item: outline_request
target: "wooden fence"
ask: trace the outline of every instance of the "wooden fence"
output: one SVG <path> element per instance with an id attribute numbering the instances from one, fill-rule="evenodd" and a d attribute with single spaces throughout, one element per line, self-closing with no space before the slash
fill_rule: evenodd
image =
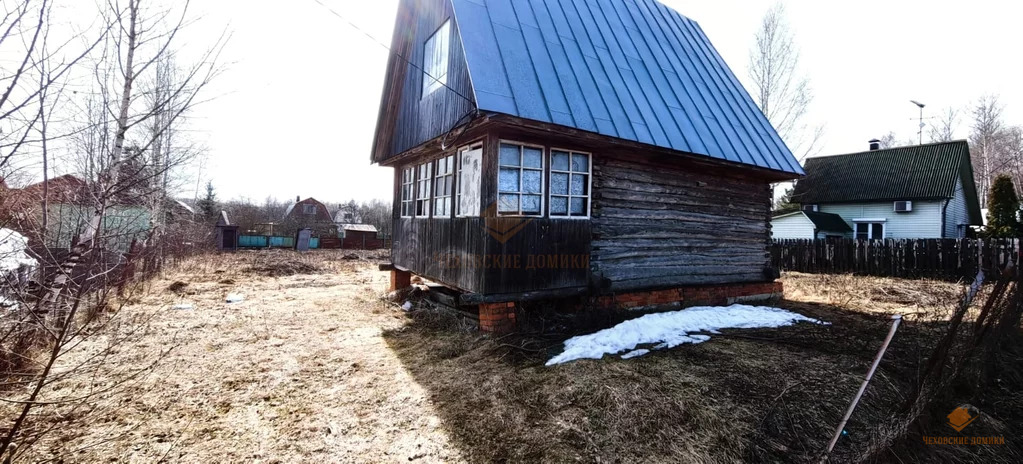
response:
<path id="1" fill-rule="evenodd" d="M 852 273 L 862 275 L 914 278 L 933 278 L 953 280 L 972 280 L 981 266 L 986 271 L 1004 268 L 1010 261 L 1018 265 L 1020 252 L 1020 239 L 895 239 L 873 240 L 833 239 L 777 239 L 771 246 L 771 261 L 773 266 L 781 270 L 811 273 Z"/>

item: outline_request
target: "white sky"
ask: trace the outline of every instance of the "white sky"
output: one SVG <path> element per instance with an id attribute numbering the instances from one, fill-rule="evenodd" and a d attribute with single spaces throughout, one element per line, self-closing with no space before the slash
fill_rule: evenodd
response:
<path id="1" fill-rule="evenodd" d="M 392 184 L 392 169 L 369 165 L 369 154 L 379 106 L 388 51 L 311 0 L 193 0 L 193 11 L 204 17 L 186 33 L 189 47 L 215 40 L 225 25 L 233 34 L 223 57 L 231 66 L 209 90 L 216 99 L 198 108 L 192 118 L 210 152 L 203 177 L 212 179 L 221 199 L 315 197 L 324 201 L 390 199 Z M 866 150 L 868 140 L 894 130 L 900 142 L 916 135 L 918 109 L 908 101 L 913 98 L 926 104 L 925 117 L 949 106 L 962 107 L 984 94 L 1000 94 L 1008 123 L 1023 123 L 1023 84 L 1018 48 L 1023 42 L 1023 29 L 1017 26 L 1023 14 L 1023 2 L 985 0 L 963 1 L 860 0 L 855 2 L 783 1 L 815 95 L 810 122 L 825 124 L 822 155 Z M 699 22 L 735 74 L 745 82 L 749 48 L 762 14 L 775 2 L 765 0 L 665 0 L 667 4 Z M 390 42 L 398 0 L 321 0 L 385 44 Z M 965 137 L 970 127 L 964 116 L 957 135 Z"/>

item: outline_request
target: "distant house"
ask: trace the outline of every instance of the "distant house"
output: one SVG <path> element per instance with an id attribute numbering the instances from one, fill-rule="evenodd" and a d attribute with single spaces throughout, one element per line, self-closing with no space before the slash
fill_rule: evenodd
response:
<path id="1" fill-rule="evenodd" d="M 275 228 L 276 233 L 287 235 L 294 234 L 298 229 L 311 228 L 314 236 L 336 236 L 338 230 L 326 205 L 312 197 L 302 200 L 296 198 L 296 203 L 290 205 L 286 211 L 281 225 Z"/>
<path id="2" fill-rule="evenodd" d="M 297 199 L 295 203 L 289 206 L 285 213 L 285 219 L 298 220 L 304 222 L 308 222 L 327 223 L 332 222 L 332 218 L 326 206 L 322 203 L 312 197 L 302 200 Z"/>
<path id="3" fill-rule="evenodd" d="M 982 224 L 981 210 L 974 181 L 968 144 L 965 140 L 886 149 L 878 149 L 875 143 L 868 152 L 809 158 L 805 164 L 806 177 L 799 181 L 793 191 L 792 200 L 800 204 L 804 214 L 776 216 L 772 222 L 773 238 L 820 238 L 820 230 L 809 228 L 805 222 L 833 224 L 830 228 L 837 226 L 834 216 L 838 216 L 851 229 L 842 236 L 859 239 L 908 238 L 963 238 L 970 226 Z"/>
<path id="4" fill-rule="evenodd" d="M 486 331 L 511 319 L 506 313 L 521 300 L 636 293 L 632 306 L 675 295 L 672 305 L 680 303 L 684 288 L 707 285 L 685 301 L 696 304 L 704 294 L 719 297 L 747 292 L 768 293 L 777 288 L 767 259 L 771 183 L 801 177 L 802 168 L 696 22 L 655 0 L 591 1 L 401 0 L 399 6 L 371 158 L 374 163 L 394 168 L 392 261 L 396 287 L 414 273 L 460 291 L 463 304 L 493 304 L 482 310 L 501 312 L 495 317 L 480 313 Z"/>
<path id="5" fill-rule="evenodd" d="M 72 242 L 81 232 L 94 213 L 94 198 L 86 181 L 76 176 L 68 174 L 60 176 L 19 189 L 8 189 L 3 191 L 2 219 L 29 238 L 31 247 L 36 248 L 42 244 L 51 249 L 69 249 Z M 100 237 L 106 249 L 125 252 L 133 239 L 144 239 L 150 228 L 151 210 L 127 198 L 115 198 L 105 211 Z M 46 232 L 42 233 L 44 197 L 46 201 Z"/>

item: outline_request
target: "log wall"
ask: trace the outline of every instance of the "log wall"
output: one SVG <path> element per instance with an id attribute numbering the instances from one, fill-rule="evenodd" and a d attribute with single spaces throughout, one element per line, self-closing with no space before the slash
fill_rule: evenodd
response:
<path id="1" fill-rule="evenodd" d="M 593 169 L 592 270 L 598 277 L 610 280 L 611 291 L 674 286 L 767 281 L 765 270 L 769 263 L 769 220 L 771 197 L 769 184 L 765 180 L 703 174 L 668 164 L 650 163 L 595 157 Z"/>

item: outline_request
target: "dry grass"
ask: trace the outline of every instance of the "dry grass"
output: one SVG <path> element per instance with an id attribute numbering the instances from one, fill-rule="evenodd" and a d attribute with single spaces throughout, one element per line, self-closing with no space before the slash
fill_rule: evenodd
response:
<path id="1" fill-rule="evenodd" d="M 930 287 L 904 282 L 829 282 L 817 276 L 786 275 L 790 300 L 781 305 L 833 324 L 729 332 L 701 345 L 687 345 L 626 361 L 611 357 L 546 368 L 542 363 L 561 348 L 557 340 L 522 336 L 495 338 L 480 335 L 469 324 L 421 304 L 409 315 L 382 299 L 388 275 L 377 270 L 371 254 L 348 260 L 341 253 L 246 252 L 194 260 L 152 285 L 153 293 L 126 311 L 156 315 L 143 342 L 110 355 L 110 366 L 130 366 L 156 357 L 168 346 L 175 347 L 151 374 L 106 397 L 88 419 L 60 428 L 30 458 L 72 461 L 297 462 L 566 462 L 671 462 L 814 461 L 859 384 L 889 324 L 885 312 L 925 310 Z M 870 442 L 875 424 L 900 402 L 932 330 L 908 323 L 896 340 L 837 450 L 836 462 L 852 459 Z M 57 386 L 63 391 L 84 391 L 93 386 L 80 381 Z M 227 305 L 222 301 L 228 292 L 245 294 L 245 302 Z M 933 450 L 914 450 L 918 459 L 941 459 Z M 170 305 L 185 301 L 195 304 L 195 310 L 170 310 Z M 291 274 L 296 262 L 311 273 Z M 287 272 L 265 270 L 278 262 Z"/>

